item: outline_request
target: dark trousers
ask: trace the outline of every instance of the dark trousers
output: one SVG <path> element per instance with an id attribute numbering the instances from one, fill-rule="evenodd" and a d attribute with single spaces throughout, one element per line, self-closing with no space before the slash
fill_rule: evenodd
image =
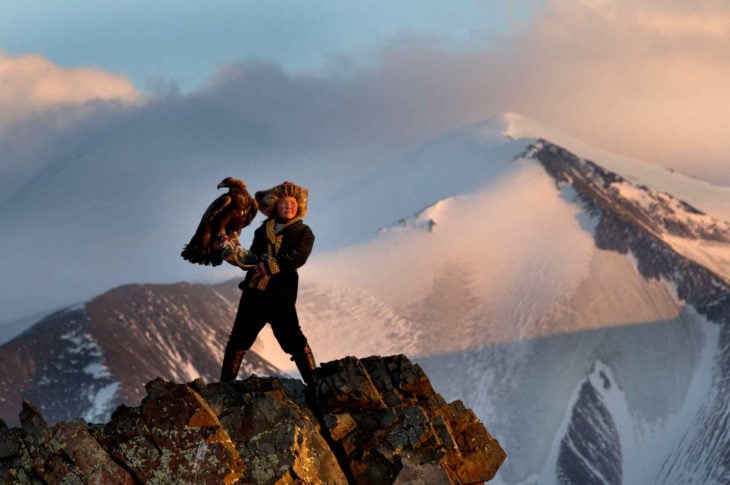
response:
<path id="1" fill-rule="evenodd" d="M 242 294 L 234 324 L 227 346 L 241 350 L 246 350 L 250 349 L 264 325 L 269 322 L 277 340 L 284 351 L 291 355 L 301 353 L 307 344 L 307 340 L 301 330 L 294 302 L 287 298 L 282 298 L 275 293 L 250 289 L 245 289 Z"/>

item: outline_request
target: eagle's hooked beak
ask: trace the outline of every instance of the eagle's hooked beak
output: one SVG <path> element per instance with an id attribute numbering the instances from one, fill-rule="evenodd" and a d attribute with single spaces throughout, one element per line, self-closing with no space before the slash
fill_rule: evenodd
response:
<path id="1" fill-rule="evenodd" d="M 227 185 L 223 182 L 222 182 L 217 185 L 217 187 L 218 189 L 227 187 Z"/>

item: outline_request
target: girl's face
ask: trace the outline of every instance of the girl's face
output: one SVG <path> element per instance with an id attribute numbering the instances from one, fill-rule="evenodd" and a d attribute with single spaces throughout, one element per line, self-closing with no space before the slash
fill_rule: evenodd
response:
<path id="1" fill-rule="evenodd" d="M 288 221 L 296 217 L 298 210 L 298 205 L 296 200 L 294 197 L 290 197 L 282 197 L 277 203 L 276 209 L 278 218 L 279 218 L 285 221 Z"/>

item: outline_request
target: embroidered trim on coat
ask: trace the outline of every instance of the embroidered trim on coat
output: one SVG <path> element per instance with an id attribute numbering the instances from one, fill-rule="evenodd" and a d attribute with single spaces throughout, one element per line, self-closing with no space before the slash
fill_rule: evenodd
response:
<path id="1" fill-rule="evenodd" d="M 279 229 L 279 234 L 276 233 L 276 220 L 272 218 L 265 222 L 265 231 L 267 239 L 267 254 L 268 256 L 267 263 L 269 270 L 272 275 L 281 271 L 276 260 L 276 256 L 281 246 L 283 239 L 281 232 L 284 228 L 302 219 L 301 216 L 293 219 Z M 255 274 L 249 283 L 249 287 L 263 290 L 267 287 L 270 277 L 269 275 L 263 275 Z"/>
<path id="2" fill-rule="evenodd" d="M 280 270 L 280 269 L 277 262 L 275 258 L 270 258 L 267 262 L 270 273 L 273 275 L 281 271 Z"/>

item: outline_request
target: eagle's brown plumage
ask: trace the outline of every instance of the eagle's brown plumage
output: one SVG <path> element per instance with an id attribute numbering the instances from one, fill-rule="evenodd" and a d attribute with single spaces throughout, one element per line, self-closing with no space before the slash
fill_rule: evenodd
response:
<path id="1" fill-rule="evenodd" d="M 258 210 L 258 205 L 254 198 L 249 194 L 243 181 L 228 176 L 216 187 L 221 188 L 226 187 L 230 190 L 212 202 L 203 215 L 196 231 L 190 241 L 183 249 L 181 256 L 192 263 L 217 266 L 222 263 L 220 242 L 221 238 L 228 237 L 236 243 L 241 230 L 252 222 Z"/>

